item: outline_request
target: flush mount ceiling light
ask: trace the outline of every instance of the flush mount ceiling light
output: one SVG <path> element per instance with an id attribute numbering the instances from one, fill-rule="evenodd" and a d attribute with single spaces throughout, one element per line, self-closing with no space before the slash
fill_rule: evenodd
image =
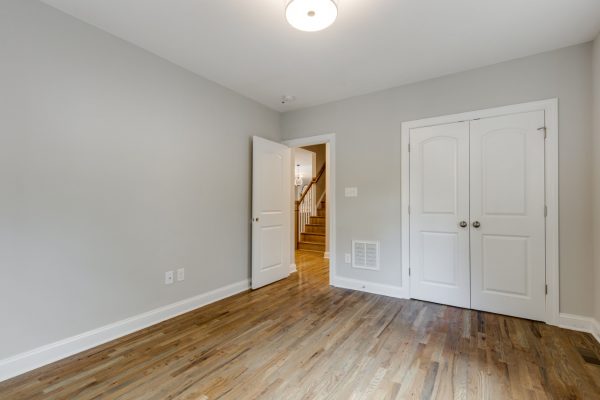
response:
<path id="1" fill-rule="evenodd" d="M 322 30 L 328 27 L 336 20 L 338 12 L 336 3 L 332 0 L 291 0 L 286 7 L 286 18 L 290 25 L 299 30 L 309 32 L 314 32 Z"/>

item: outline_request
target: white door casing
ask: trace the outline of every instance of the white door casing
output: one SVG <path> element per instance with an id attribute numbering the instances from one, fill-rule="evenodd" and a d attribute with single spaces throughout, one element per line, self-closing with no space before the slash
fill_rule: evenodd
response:
<path id="1" fill-rule="evenodd" d="M 470 304 L 469 247 L 469 129 L 468 121 L 449 124 L 418 128 L 410 131 L 410 269 L 411 297 L 418 299 L 468 308 Z"/>
<path id="2" fill-rule="evenodd" d="M 537 320 L 545 320 L 545 236 L 544 163 L 544 110 L 473 120 L 470 129 L 470 159 L 471 271 L 471 308 Z"/>
<path id="3" fill-rule="evenodd" d="M 291 212 L 291 151 L 287 146 L 255 136 L 253 140 L 252 223 L 252 288 L 255 289 L 287 277 L 289 273 L 290 261 L 290 247 L 289 238 L 291 229 L 289 216 Z"/>

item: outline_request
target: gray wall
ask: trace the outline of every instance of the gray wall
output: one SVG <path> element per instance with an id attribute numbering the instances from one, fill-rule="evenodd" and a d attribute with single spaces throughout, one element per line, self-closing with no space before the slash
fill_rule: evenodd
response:
<path id="1" fill-rule="evenodd" d="M 341 276 L 381 283 L 401 285 L 400 157 L 400 128 L 403 121 L 551 98 L 559 97 L 560 139 L 559 149 L 560 213 L 561 311 L 583 315 L 593 315 L 592 288 L 592 226 L 590 219 L 592 208 L 592 92 L 591 88 L 592 46 L 588 43 L 504 63 L 311 108 L 285 113 L 282 118 L 283 137 L 288 139 L 327 133 L 336 133 L 337 189 L 337 272 Z M 345 253 L 351 253 L 351 239 L 381 240 L 381 270 L 377 272 L 354 269 L 343 263 Z M 345 186 L 358 186 L 359 198 L 344 198 Z"/>
<path id="2" fill-rule="evenodd" d="M 319 145 L 304 146 L 303 149 L 313 152 L 316 154 L 316 168 L 314 172 L 313 170 L 313 177 L 316 176 L 322 167 L 326 160 L 325 159 L 326 157 L 325 144 L 317 144 Z"/>
<path id="3" fill-rule="evenodd" d="M 316 167 L 313 173 L 313 179 L 317 175 L 323 166 L 326 162 L 326 144 L 318 144 L 320 145 L 305 146 L 303 149 L 316 153 Z M 319 181 L 316 186 L 316 200 L 320 199 L 326 189 L 326 174 Z"/>
<path id="4" fill-rule="evenodd" d="M 595 306 L 595 319 L 600 322 L 600 33 L 593 43 L 593 80 L 594 94 L 593 107 L 594 129 L 594 151 L 594 174 L 593 178 L 594 200 L 594 256 L 595 278 L 594 282 Z"/>
<path id="5" fill-rule="evenodd" d="M 0 15 L 0 314 L 0 359 L 60 339 L 223 286 L 249 278 L 251 134 L 279 140 L 279 114 L 33 0 L 2 0 Z M 185 266 L 186 281 L 168 286 L 163 285 L 164 271 Z"/>

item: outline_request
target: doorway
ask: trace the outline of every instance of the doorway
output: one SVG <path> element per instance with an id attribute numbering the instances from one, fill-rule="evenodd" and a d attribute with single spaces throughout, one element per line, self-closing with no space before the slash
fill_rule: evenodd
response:
<path id="1" fill-rule="evenodd" d="M 326 160 L 327 144 L 316 144 L 318 145 L 305 146 L 291 149 L 295 165 L 294 190 L 294 200 L 291 205 L 294 210 L 295 256 L 295 263 L 297 271 L 302 274 L 310 270 L 310 258 L 328 258 L 327 237 L 327 221 L 328 217 L 327 194 L 328 185 L 327 180 L 327 165 Z"/>
<path id="2" fill-rule="evenodd" d="M 295 164 L 294 193 L 294 200 L 293 205 L 295 213 L 294 219 L 295 239 L 295 251 L 309 251 L 317 253 L 328 259 L 327 236 L 327 173 L 326 154 L 327 144 L 311 145 L 292 149 Z"/>
<path id="3" fill-rule="evenodd" d="M 279 143 L 254 136 L 252 143 L 252 236 L 251 287 L 257 289 L 285 278 L 298 269 L 295 262 L 296 240 L 295 224 L 300 220 L 296 217 L 295 204 L 294 165 L 293 148 L 325 144 L 325 161 L 328 167 L 323 169 L 328 184 L 321 200 L 314 194 L 315 201 L 312 213 L 305 215 L 308 227 L 305 233 L 309 237 L 320 236 L 308 231 L 322 229 L 322 225 L 315 222 L 324 222 L 326 234 L 321 234 L 324 247 L 323 257 L 329 256 L 329 279 L 330 285 L 335 276 L 335 251 L 324 253 L 329 249 L 335 249 L 335 134 L 329 134 Z"/>
<path id="4" fill-rule="evenodd" d="M 290 218 L 292 229 L 290 240 L 292 252 L 291 257 L 294 269 L 302 273 L 303 263 L 309 260 L 313 260 L 315 256 L 328 260 L 329 266 L 329 282 L 331 283 L 335 274 L 335 134 L 329 134 L 285 141 L 286 145 L 292 148 L 293 168 L 291 213 Z"/>

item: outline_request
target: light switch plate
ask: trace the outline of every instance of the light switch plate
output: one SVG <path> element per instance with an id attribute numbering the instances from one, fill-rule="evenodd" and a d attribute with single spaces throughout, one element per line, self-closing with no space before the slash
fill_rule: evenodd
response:
<path id="1" fill-rule="evenodd" d="M 351 262 L 351 254 L 349 253 L 345 253 L 345 263 L 350 264 Z"/>
<path id="2" fill-rule="evenodd" d="M 345 197 L 357 197 L 358 195 L 358 191 L 357 187 L 346 187 L 345 190 Z"/>
<path id="3" fill-rule="evenodd" d="M 180 268 L 178 269 L 177 270 L 177 281 L 183 281 L 185 278 L 185 270 L 184 268 Z"/>

